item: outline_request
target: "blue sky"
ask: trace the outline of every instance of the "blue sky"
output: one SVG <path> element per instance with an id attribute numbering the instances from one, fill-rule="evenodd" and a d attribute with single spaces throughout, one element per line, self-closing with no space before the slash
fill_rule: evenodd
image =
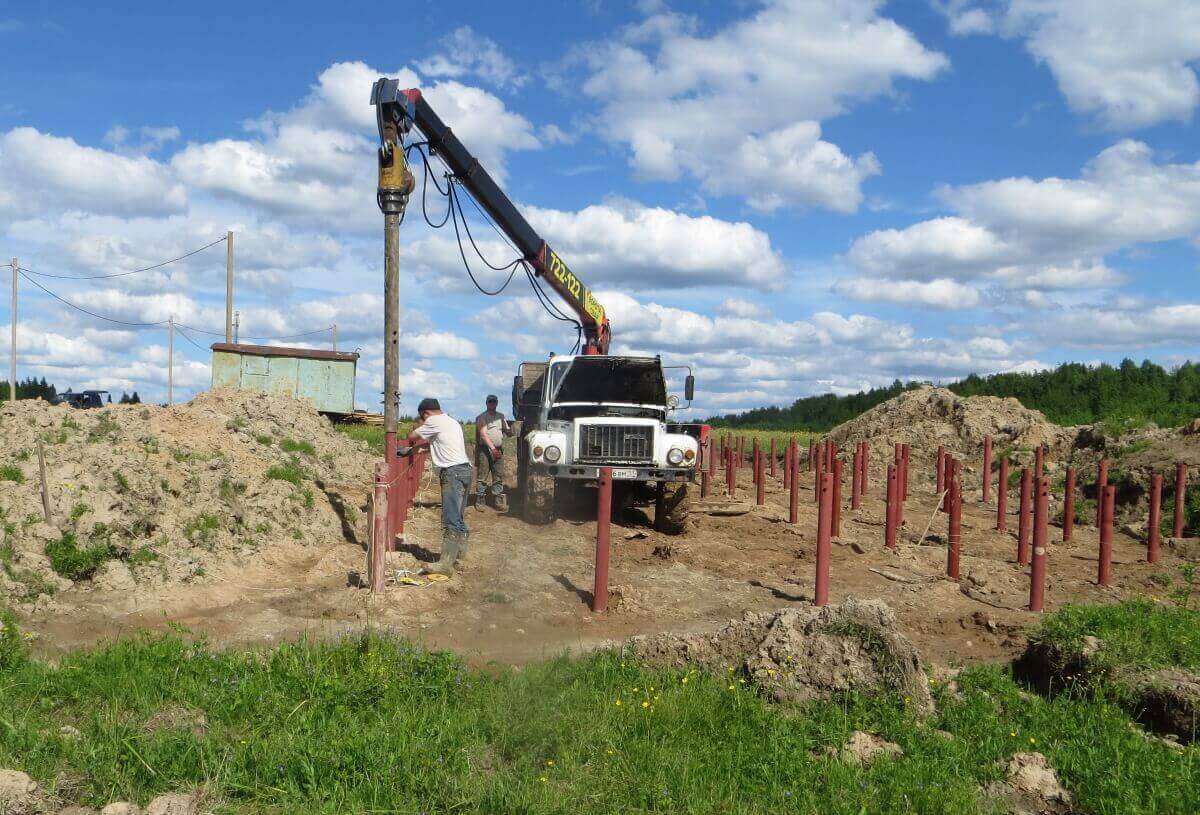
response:
<path id="1" fill-rule="evenodd" d="M 377 410 L 381 378 L 381 218 L 375 206 L 370 81 L 383 73 L 419 87 L 609 310 L 617 352 L 652 353 L 696 367 L 700 396 L 693 414 L 742 409 L 825 391 L 848 392 L 902 378 L 932 379 L 1132 356 L 1173 364 L 1196 356 L 1200 309 L 1195 284 L 1200 237 L 1200 158 L 1193 121 L 1200 98 L 1200 4 L 1173 0 L 788 0 L 692 3 L 569 0 L 519 5 L 452 3 L 381 15 L 378 8 L 293 2 L 281 16 L 274 5 L 211 3 L 164 12 L 162 4 L 126 3 L 117 11 L 64 2 L 0 5 L 0 40 L 6 63 L 0 93 L 0 254 L 35 272 L 82 276 L 123 272 L 183 254 L 235 229 L 238 307 L 246 336 L 285 336 L 338 324 L 339 347 L 361 349 L 359 405 Z M 468 282 L 451 232 L 426 227 L 415 200 L 402 230 L 403 406 L 437 394 L 458 414 L 471 414 L 488 390 L 506 394 L 517 362 L 568 350 L 575 337 L 545 316 L 520 278 L 497 298 L 480 296 Z M 18 372 L 66 384 L 165 397 L 165 330 L 110 324 L 71 310 L 22 278 Z M 197 329 L 222 330 L 224 250 L 220 245 L 164 269 L 100 282 L 30 276 L 71 302 L 128 323 L 178 320 Z M 175 382 L 182 398 L 207 386 L 207 351 L 180 340 Z M 506 262 L 511 251 L 479 222 L 485 255 Z M 8 356 L 8 298 L 4 298 L 0 352 Z M 476 263 L 481 282 L 501 282 Z"/>

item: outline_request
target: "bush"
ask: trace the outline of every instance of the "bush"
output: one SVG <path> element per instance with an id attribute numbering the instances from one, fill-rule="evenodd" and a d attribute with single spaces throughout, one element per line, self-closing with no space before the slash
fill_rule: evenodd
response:
<path id="1" fill-rule="evenodd" d="M 25 479 L 23 473 L 20 468 L 15 465 L 4 465 L 0 467 L 0 481 L 11 481 L 19 484 L 24 483 Z"/>
<path id="2" fill-rule="evenodd" d="M 104 563 L 113 557 L 113 552 L 107 544 L 95 544 L 85 547 L 79 545 L 74 534 L 68 531 L 63 533 L 59 540 L 46 544 L 45 553 L 50 562 L 52 569 L 58 574 L 71 580 L 89 580 Z"/>

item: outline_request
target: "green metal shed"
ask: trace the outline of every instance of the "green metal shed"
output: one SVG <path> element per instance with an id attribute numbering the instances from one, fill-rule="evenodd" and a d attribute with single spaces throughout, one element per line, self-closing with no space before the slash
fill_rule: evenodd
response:
<path id="1" fill-rule="evenodd" d="M 252 391 L 284 394 L 311 400 L 321 412 L 335 414 L 352 414 L 354 410 L 355 378 L 359 354 L 298 348 L 222 343 L 213 343 L 212 348 L 212 387 L 231 387 Z"/>

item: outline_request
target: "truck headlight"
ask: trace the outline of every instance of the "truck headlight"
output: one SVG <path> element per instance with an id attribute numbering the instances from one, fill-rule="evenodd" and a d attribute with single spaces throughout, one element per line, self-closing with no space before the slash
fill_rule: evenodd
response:
<path id="1" fill-rule="evenodd" d="M 554 445 L 548 445 L 544 451 L 543 456 L 546 461 L 553 464 L 559 461 L 562 453 L 559 447 Z"/>
<path id="2" fill-rule="evenodd" d="M 684 451 L 679 448 L 671 448 L 667 454 L 667 463 L 673 466 L 679 466 L 684 461 Z"/>

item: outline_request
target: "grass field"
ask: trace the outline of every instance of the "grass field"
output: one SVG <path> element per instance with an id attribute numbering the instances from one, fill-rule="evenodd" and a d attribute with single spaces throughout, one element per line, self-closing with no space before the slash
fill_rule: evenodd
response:
<path id="1" fill-rule="evenodd" d="M 1045 752 L 1085 813 L 1200 812 L 1200 748 L 1172 749 L 1142 735 L 1118 706 L 1092 696 L 1061 694 L 1049 700 L 1023 692 L 1002 667 L 975 667 L 958 676 L 960 697 L 934 685 L 939 710 L 928 721 L 917 720 L 898 699 L 849 696 L 803 706 L 770 705 L 731 674 L 718 676 L 645 669 L 611 652 L 511 669 L 473 670 L 451 654 L 426 652 L 394 640 L 365 636 L 336 643 L 285 645 L 266 651 L 218 653 L 184 636 L 134 640 L 70 656 L 53 666 L 22 656 L 19 635 L 11 631 L 0 642 L 0 767 L 21 768 L 46 785 L 68 779 L 67 798 L 93 806 L 120 799 L 144 803 L 155 793 L 203 786 L 222 812 L 739 813 L 976 813 L 976 787 L 1001 776 L 998 763 L 1017 751 Z M 828 755 L 856 728 L 877 733 L 901 745 L 904 755 L 858 767 Z M 1151 624 L 1195 634 L 1195 612 Z M 1124 619 L 1108 621 L 1110 635 L 1148 613 L 1138 608 Z M 59 736 L 63 724 L 82 731 L 78 742 Z M 1066 619 L 1066 629 L 1081 630 L 1078 620 Z"/>

